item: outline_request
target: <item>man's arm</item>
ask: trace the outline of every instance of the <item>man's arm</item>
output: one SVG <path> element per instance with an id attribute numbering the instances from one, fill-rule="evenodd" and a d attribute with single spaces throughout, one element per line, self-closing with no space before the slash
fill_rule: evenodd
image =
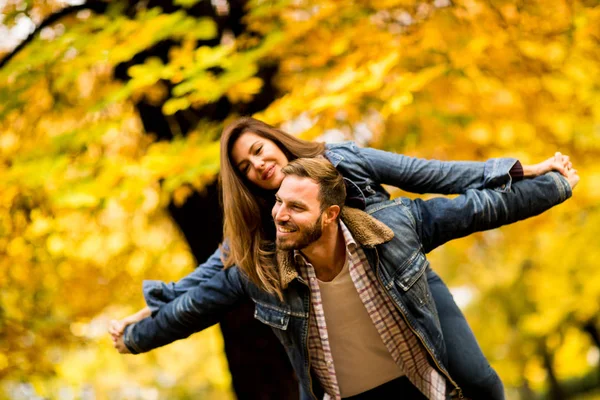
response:
<path id="1" fill-rule="evenodd" d="M 236 266 L 216 273 L 211 279 L 188 291 L 171 302 L 162 306 L 154 316 L 146 318 L 125 328 L 122 338 L 125 346 L 131 353 L 135 354 L 149 351 L 153 349 L 187 337 L 194 333 L 218 323 L 222 317 L 241 297 L 245 296 L 245 280 Z"/>
<path id="2" fill-rule="evenodd" d="M 470 190 L 465 194 L 452 199 L 438 198 L 424 201 L 419 199 L 413 201 L 403 200 L 410 209 L 416 220 L 417 230 L 423 245 L 424 251 L 428 252 L 452 239 L 463 237 L 474 232 L 491 229 L 537 215 L 568 199 L 572 194 L 572 185 L 576 184 L 579 178 L 571 169 L 569 180 L 557 173 L 553 172 L 535 178 L 514 183 L 511 192 L 503 193 L 488 189 L 482 190 Z"/>
<path id="3" fill-rule="evenodd" d="M 120 338 L 122 338 L 125 328 L 131 324 L 139 321 L 150 316 L 151 312 L 149 308 L 145 307 L 137 312 L 120 320 L 110 320 L 109 327 L 108 331 L 112 338 L 114 343 Z"/>

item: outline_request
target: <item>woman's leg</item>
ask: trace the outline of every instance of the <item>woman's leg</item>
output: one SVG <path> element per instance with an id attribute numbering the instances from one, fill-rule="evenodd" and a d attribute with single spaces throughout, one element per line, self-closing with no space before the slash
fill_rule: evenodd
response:
<path id="1" fill-rule="evenodd" d="M 435 272 L 428 268 L 427 277 L 431 292 L 436 305 L 447 351 L 448 359 L 448 371 L 452 377 L 463 390 L 464 396 L 476 400 L 480 399 L 491 400 L 504 400 L 504 390 L 502 382 L 483 354 L 463 314 L 456 304 L 447 287 Z"/>

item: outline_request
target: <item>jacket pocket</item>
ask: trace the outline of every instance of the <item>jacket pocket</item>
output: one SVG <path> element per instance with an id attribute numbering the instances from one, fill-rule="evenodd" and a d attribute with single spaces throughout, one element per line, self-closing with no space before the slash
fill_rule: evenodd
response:
<path id="1" fill-rule="evenodd" d="M 394 282 L 397 288 L 401 289 L 403 292 L 402 296 L 405 300 L 405 304 L 412 319 L 426 332 L 429 339 L 434 346 L 438 346 L 443 339 L 437 310 L 427 278 L 427 271 L 429 267 L 429 262 L 422 253 L 418 253 L 404 269 L 395 277 Z"/>
<path id="2" fill-rule="evenodd" d="M 404 265 L 401 268 L 396 274 L 393 279 L 396 285 L 406 292 L 414 285 L 425 272 L 429 262 L 421 252 L 418 252 Z"/>
<path id="3" fill-rule="evenodd" d="M 256 302 L 255 309 L 254 317 L 258 320 L 265 324 L 277 329 L 282 330 L 287 330 L 290 319 L 290 311 L 271 305 Z"/>

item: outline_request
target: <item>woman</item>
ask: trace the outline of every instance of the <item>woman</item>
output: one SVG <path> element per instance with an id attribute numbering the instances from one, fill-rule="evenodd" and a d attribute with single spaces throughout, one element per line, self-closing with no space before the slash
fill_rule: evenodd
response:
<path id="1" fill-rule="evenodd" d="M 480 163 L 426 161 L 372 149 L 362 149 L 351 143 L 329 145 L 304 141 L 280 131 L 260 121 L 250 118 L 242 118 L 230 125 L 224 130 L 221 141 L 221 159 L 221 185 L 224 216 L 224 236 L 228 241 L 222 257 L 218 251 L 201 267 L 179 282 L 169 285 L 153 282 L 145 282 L 144 291 L 149 308 L 114 324 L 111 328 L 112 335 L 119 335 L 126 325 L 150 314 L 150 308 L 155 310 L 214 274 L 222 267 L 239 266 L 253 282 L 266 291 L 281 296 L 276 268 L 254 268 L 255 265 L 269 266 L 274 250 L 274 227 L 270 214 L 274 201 L 274 193 L 279 187 L 283 178 L 281 170 L 289 161 L 301 157 L 326 157 L 342 174 L 346 180 L 350 204 L 363 208 L 390 198 L 380 184 L 390 184 L 412 192 L 461 193 L 468 189 L 495 188 L 509 191 L 512 180 L 541 174 L 554 169 L 560 170 L 563 174 L 570 165 L 568 158 L 559 154 L 537 165 L 522 167 L 515 159 L 498 159 Z M 502 383 L 483 355 L 464 317 L 454 302 L 447 288 L 432 270 L 428 275 L 428 282 L 437 307 L 448 354 L 448 370 L 467 396 L 475 398 L 504 399 Z"/>

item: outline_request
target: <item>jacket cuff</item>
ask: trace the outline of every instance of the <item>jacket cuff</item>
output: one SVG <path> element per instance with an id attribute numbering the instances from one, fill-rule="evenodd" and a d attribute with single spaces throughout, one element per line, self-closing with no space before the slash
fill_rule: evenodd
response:
<path id="1" fill-rule="evenodd" d="M 513 178 L 510 173 L 513 168 L 519 161 L 514 158 L 494 158 L 486 161 L 484 169 L 484 187 L 487 188 L 493 189 L 499 192 L 510 192 L 513 180 Z"/>
<path id="2" fill-rule="evenodd" d="M 564 201 L 572 196 L 572 189 L 568 181 L 564 176 L 557 172 L 553 171 L 548 173 L 553 179 L 556 185 L 558 191 L 560 202 Z"/>
<path id="3" fill-rule="evenodd" d="M 132 354 L 136 354 L 143 353 L 143 352 L 136 344 L 133 338 L 132 330 L 135 325 L 136 324 L 131 324 L 126 327 L 124 333 L 123 338 L 125 346 L 126 346 L 131 353 Z"/>
<path id="4" fill-rule="evenodd" d="M 173 292 L 168 285 L 161 281 L 157 280 L 144 280 L 142 284 L 142 290 L 145 301 L 153 316 L 157 313 L 160 308 L 171 301 L 175 297 Z"/>
<path id="5" fill-rule="evenodd" d="M 521 181 L 524 177 L 524 173 L 523 168 L 521 163 L 517 160 L 516 162 L 511 169 L 510 168 L 509 174 L 511 177 L 513 182 Z"/>

